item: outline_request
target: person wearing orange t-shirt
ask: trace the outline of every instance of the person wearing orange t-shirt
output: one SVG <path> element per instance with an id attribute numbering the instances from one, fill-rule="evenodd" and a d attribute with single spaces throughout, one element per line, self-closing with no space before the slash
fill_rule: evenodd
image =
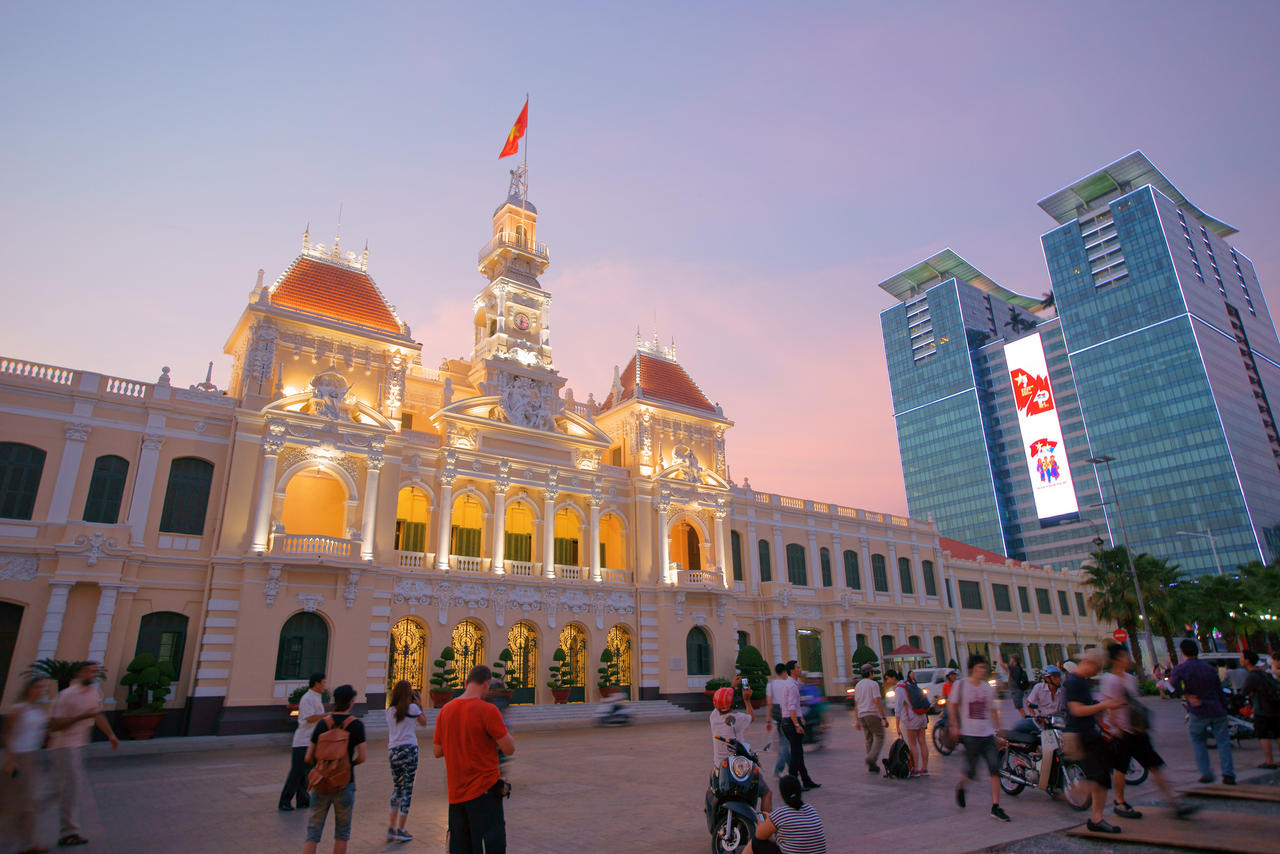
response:
<path id="1" fill-rule="evenodd" d="M 448 818 L 450 854 L 505 854 L 505 825 L 501 794 L 497 791 L 500 781 L 498 751 L 509 756 L 514 753 L 515 745 L 499 710 L 486 700 L 492 675 L 488 666 L 478 665 L 470 669 L 463 694 L 445 704 L 437 717 L 433 741 L 433 756 L 445 759 L 449 805 Z"/>

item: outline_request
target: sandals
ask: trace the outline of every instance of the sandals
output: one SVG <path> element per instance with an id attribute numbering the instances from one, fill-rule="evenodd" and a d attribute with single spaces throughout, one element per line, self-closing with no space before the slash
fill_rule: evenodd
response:
<path id="1" fill-rule="evenodd" d="M 57 843 L 59 847 L 68 847 L 88 844 L 89 840 L 77 834 L 72 833 L 64 836 L 59 839 Z"/>

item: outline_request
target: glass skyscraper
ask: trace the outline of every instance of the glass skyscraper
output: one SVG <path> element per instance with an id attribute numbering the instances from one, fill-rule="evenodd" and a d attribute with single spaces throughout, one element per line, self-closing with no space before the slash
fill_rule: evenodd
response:
<path id="1" fill-rule="evenodd" d="M 1078 566 L 1097 537 L 1163 557 L 1197 575 L 1280 554 L 1280 438 L 1268 395 L 1280 397 L 1280 344 L 1250 260 L 1226 241 L 1236 230 L 1196 208 L 1144 155 L 1137 151 L 1041 200 L 1040 207 L 1061 224 L 1042 238 L 1053 294 L 1049 300 L 1025 296 L 999 286 L 949 249 L 880 284 L 900 302 L 880 315 L 910 514 L 935 518 L 943 535 L 1041 565 Z M 1103 456 L 1114 458 L 1109 471 L 1088 461 Z"/>

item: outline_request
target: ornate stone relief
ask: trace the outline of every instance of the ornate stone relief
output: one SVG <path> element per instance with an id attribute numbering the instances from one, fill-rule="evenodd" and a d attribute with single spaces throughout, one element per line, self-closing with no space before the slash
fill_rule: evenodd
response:
<path id="1" fill-rule="evenodd" d="M 0 554 L 0 580 L 13 581 L 27 581 L 32 580 L 36 577 L 39 561 L 38 555 Z"/>
<path id="2" fill-rule="evenodd" d="M 393 601 L 398 604 L 437 606 L 439 622 L 444 626 L 448 621 L 448 609 L 451 605 L 474 611 L 493 608 L 497 627 L 505 626 L 507 609 L 524 612 L 546 611 L 549 627 L 556 627 L 558 615 L 562 609 L 572 614 L 595 614 L 597 628 L 604 629 L 606 615 L 626 615 L 635 613 L 635 594 L 622 591 L 557 590 L 535 585 L 501 583 L 492 586 L 474 582 L 460 583 L 414 579 L 397 579 L 393 589 Z"/>
<path id="3" fill-rule="evenodd" d="M 359 568 L 354 567 L 349 570 L 344 590 L 344 599 L 348 610 L 354 606 L 358 592 L 358 584 L 361 572 Z"/>
<path id="4" fill-rule="evenodd" d="M 675 596 L 674 610 L 676 621 L 679 622 L 683 620 L 686 595 L 684 592 L 677 592 Z"/>
<path id="5" fill-rule="evenodd" d="M 484 392 L 498 395 L 502 413 L 509 422 L 518 426 L 547 431 L 554 431 L 554 420 L 560 402 L 556 394 L 556 388 L 553 382 L 504 371 L 497 372 L 489 382 L 484 383 Z"/>
<path id="6" fill-rule="evenodd" d="M 350 419 L 348 398 L 349 386 L 346 380 L 340 374 L 331 371 L 319 374 L 312 378 L 310 385 L 311 399 L 307 407 L 310 414 L 332 420 Z"/>
<path id="7" fill-rule="evenodd" d="M 267 607 L 271 607 L 279 593 L 281 584 L 282 564 L 271 564 L 268 569 L 264 589 L 265 599 Z"/>
<path id="8" fill-rule="evenodd" d="M 64 425 L 64 434 L 66 439 L 72 441 L 86 441 L 92 429 L 91 425 L 84 423 L 68 423 Z"/>
<path id="9" fill-rule="evenodd" d="M 114 549 L 118 548 L 116 541 L 100 532 L 94 532 L 88 535 L 78 535 L 71 545 L 81 548 L 87 559 L 87 565 L 91 567 L 96 565 L 100 558 L 104 556 L 107 548 Z"/>
<path id="10" fill-rule="evenodd" d="M 324 603 L 324 596 L 316 593 L 298 593 L 297 600 L 301 607 L 308 613 L 313 613 Z"/>

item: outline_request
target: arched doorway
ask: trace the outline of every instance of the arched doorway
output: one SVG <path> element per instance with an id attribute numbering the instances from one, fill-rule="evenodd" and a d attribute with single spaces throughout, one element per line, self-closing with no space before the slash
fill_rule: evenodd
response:
<path id="1" fill-rule="evenodd" d="M 563 683 L 570 687 L 569 702 L 585 702 L 586 649 L 586 637 L 584 629 L 580 625 L 571 623 L 563 627 L 560 636 L 559 647 L 564 650 L 566 658 L 561 667 L 561 676 Z"/>
<path id="2" fill-rule="evenodd" d="M 471 669 L 478 664 L 486 664 L 484 631 L 478 623 L 469 619 L 465 619 L 456 625 L 451 634 L 451 646 L 454 652 L 454 667 L 456 684 L 459 690 L 464 686 L 466 678 Z"/>
<path id="3" fill-rule="evenodd" d="M 537 664 L 537 640 L 536 627 L 526 621 L 519 621 L 512 626 L 508 633 L 507 646 L 511 653 L 512 659 L 507 668 L 508 674 L 514 677 L 519 687 L 513 689 L 511 703 L 531 704 L 535 702 L 535 692 L 538 681 Z"/>
<path id="4" fill-rule="evenodd" d="M 406 617 L 398 621 L 391 629 L 389 643 L 387 682 L 387 697 L 390 698 L 394 685 L 400 681 L 407 681 L 416 689 L 420 691 L 424 690 L 427 640 L 427 630 L 416 620 Z"/>
<path id="5" fill-rule="evenodd" d="M 802 628 L 797 631 L 797 643 L 798 661 L 802 671 L 808 674 L 813 674 L 825 697 L 823 669 L 822 632 L 815 629 Z"/>
<path id="6" fill-rule="evenodd" d="M 430 543 L 430 498 L 423 489 L 412 486 L 405 486 L 398 492 L 395 537 L 395 551 L 419 554 L 425 553 Z"/>
<path id="7" fill-rule="evenodd" d="M 347 489 L 343 482 L 319 466 L 298 472 L 291 477 L 285 487 L 285 495 L 280 518 L 286 535 L 298 535 L 305 534 L 344 539 L 347 533 Z"/>
<path id="8" fill-rule="evenodd" d="M 701 540 L 697 527 L 687 521 L 680 521 L 672 531 L 671 542 L 671 560 L 679 564 L 682 569 L 691 570 L 701 570 Z"/>
<path id="9" fill-rule="evenodd" d="M 623 696 L 631 700 L 632 674 L 632 648 L 631 633 L 627 625 L 617 624 L 610 629 L 607 636 L 606 647 L 611 653 L 616 664 Z"/>
<path id="10" fill-rule="evenodd" d="M 4 692 L 11 663 L 18 636 L 24 610 L 23 606 L 7 602 L 0 602 L 0 695 Z"/>
<path id="11" fill-rule="evenodd" d="M 600 565 L 605 568 L 620 569 L 626 569 L 624 552 L 625 538 L 625 528 L 621 517 L 613 513 L 606 513 L 601 517 L 600 526 L 600 541 L 598 547 L 600 551 Z"/>

